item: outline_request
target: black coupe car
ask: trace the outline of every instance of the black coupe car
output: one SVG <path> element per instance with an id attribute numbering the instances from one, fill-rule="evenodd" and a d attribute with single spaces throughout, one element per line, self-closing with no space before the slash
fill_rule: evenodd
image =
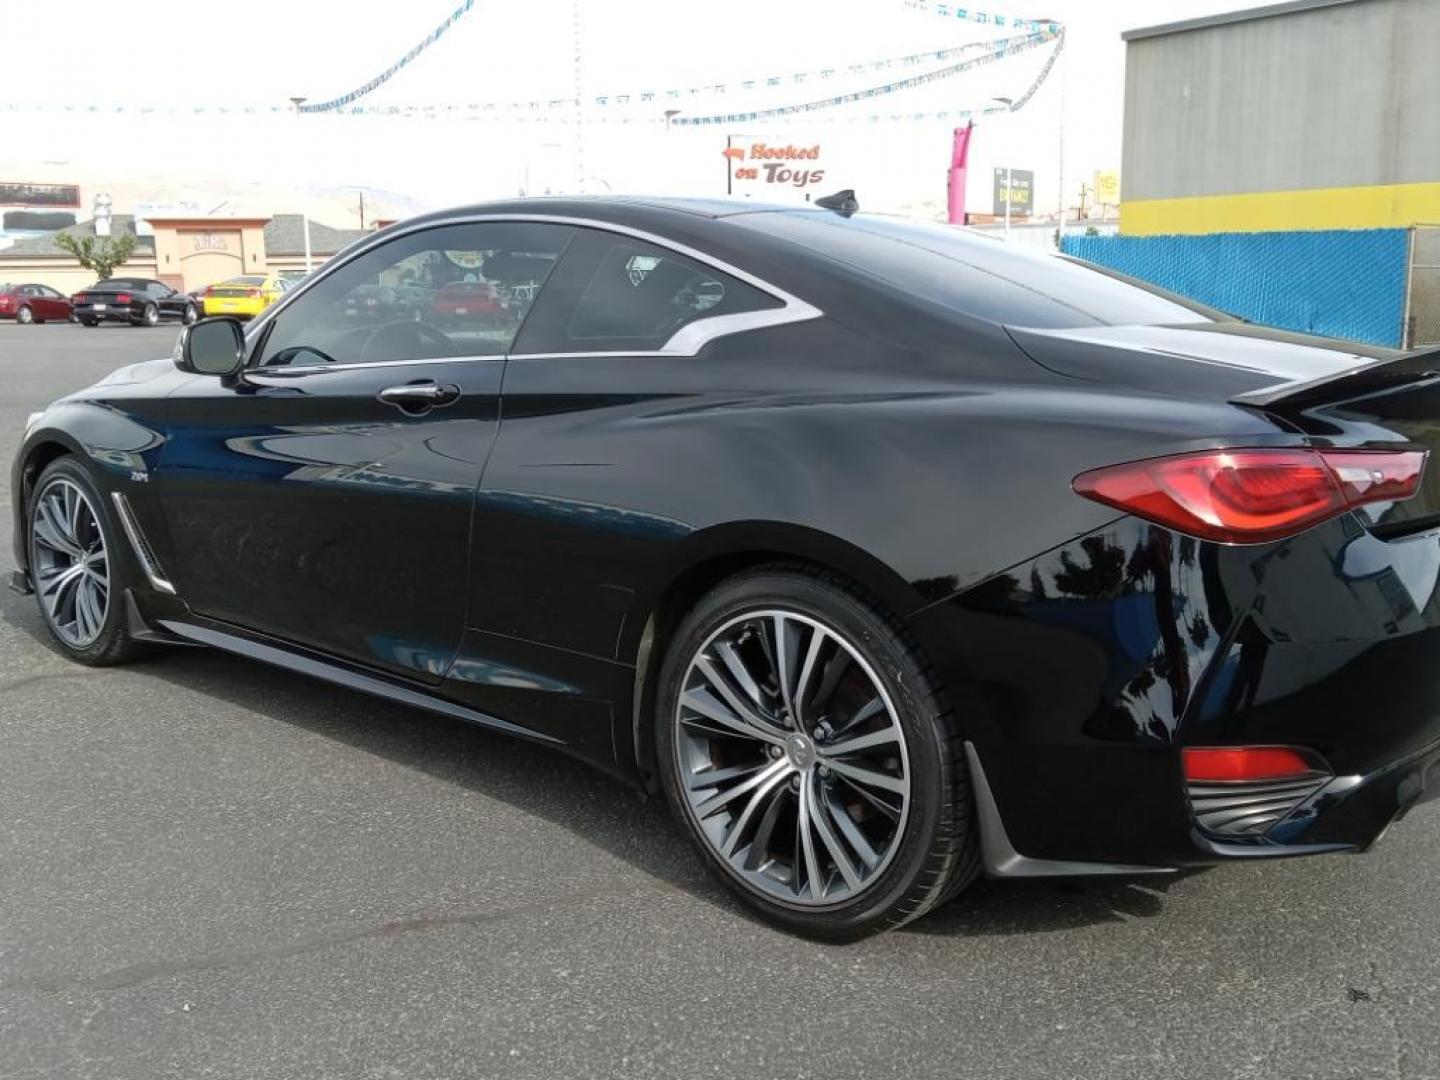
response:
<path id="1" fill-rule="evenodd" d="M 176 320 L 188 325 L 198 321 L 202 307 L 193 295 L 180 292 L 157 280 L 137 278 L 107 278 L 70 297 L 74 319 L 91 328 L 105 321 L 122 321 L 134 326 L 154 326 L 165 320 Z"/>
<path id="2" fill-rule="evenodd" d="M 1440 785 L 1440 480 L 1426 460 L 1440 435 L 1440 357 L 1390 353 L 1262 329 L 1065 258 L 1032 254 L 954 229 L 829 209 L 610 198 L 500 202 L 417 218 L 362 239 L 250 325 L 208 319 L 183 332 L 173 358 L 132 365 L 32 416 L 13 469 L 17 586 L 32 590 L 58 647 L 83 664 L 116 663 L 157 642 L 211 646 L 558 747 L 666 796 L 687 833 L 726 885 L 776 923 L 839 939 L 905 923 L 955 895 L 977 875 L 1160 874 L 1219 860 L 1361 850 Z M 513 289 L 509 320 L 456 305 L 442 328 L 413 312 L 386 322 L 355 315 L 377 290 L 440 290 L 524 263 L 531 281 Z"/>

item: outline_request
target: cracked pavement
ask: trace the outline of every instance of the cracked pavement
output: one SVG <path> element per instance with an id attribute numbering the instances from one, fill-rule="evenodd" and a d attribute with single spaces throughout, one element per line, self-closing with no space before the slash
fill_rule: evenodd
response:
<path id="1" fill-rule="evenodd" d="M 662 811 L 600 773 L 538 748 L 222 655 L 195 650 L 169 652 L 132 667 L 94 671 L 70 665 L 47 646 L 31 599 L 0 590 L 0 1080 L 52 1078 L 736 1077 L 921 1078 L 1440 1077 L 1440 803 L 1420 807 L 1369 855 L 1228 866 L 1170 881 L 986 883 L 916 926 L 853 946 L 826 948 L 752 923 L 708 879 Z M 130 360 L 167 355 L 176 331 L 0 324 L 0 543 L 10 569 L 8 468 L 26 413 Z"/>

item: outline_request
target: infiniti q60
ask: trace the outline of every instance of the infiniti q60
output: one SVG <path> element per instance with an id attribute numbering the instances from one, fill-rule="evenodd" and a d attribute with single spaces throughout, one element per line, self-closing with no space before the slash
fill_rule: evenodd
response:
<path id="1" fill-rule="evenodd" d="M 207 319 L 183 331 L 173 357 L 128 366 L 32 417 L 14 465 L 16 587 L 33 593 L 56 645 L 81 664 L 113 664 L 167 642 L 217 648 L 554 746 L 659 793 L 718 878 L 775 923 L 836 940 L 899 925 L 934 909 L 979 876 L 1162 874 L 1227 859 L 1360 851 L 1440 786 L 1440 478 L 1427 457 L 1440 439 L 1440 357 L 1363 348 L 1260 328 L 1070 259 L 1027 252 L 952 228 L 812 207 L 608 198 L 498 202 L 413 219 L 362 239 L 249 324 Z"/>

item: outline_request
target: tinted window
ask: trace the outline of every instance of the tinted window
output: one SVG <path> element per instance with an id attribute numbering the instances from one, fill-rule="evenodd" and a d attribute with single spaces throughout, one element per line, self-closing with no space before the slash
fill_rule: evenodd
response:
<path id="1" fill-rule="evenodd" d="M 264 344 L 264 366 L 372 362 L 505 354 L 574 230 L 556 224 L 492 222 L 439 227 L 390 240 L 320 279 L 281 310 Z"/>
<path id="2" fill-rule="evenodd" d="M 126 289 L 136 291 L 143 291 L 148 283 L 142 279 L 121 279 L 113 278 L 100 281 L 91 288 L 100 289 Z"/>
<path id="3" fill-rule="evenodd" d="M 582 229 L 516 346 L 516 353 L 657 351 L 683 326 L 702 319 L 781 306 L 781 301 L 741 281 L 673 251 L 621 235 Z"/>
<path id="4" fill-rule="evenodd" d="M 758 229 L 801 245 L 820 256 L 884 280 L 919 298 L 984 320 L 1017 327 L 1074 328 L 1095 325 L 1161 325 L 1216 321 L 1224 315 L 1179 297 L 1060 256 L 1043 254 L 953 227 L 866 215 L 845 218 L 837 214 L 806 212 L 737 216 L 730 219 L 742 227 Z"/>

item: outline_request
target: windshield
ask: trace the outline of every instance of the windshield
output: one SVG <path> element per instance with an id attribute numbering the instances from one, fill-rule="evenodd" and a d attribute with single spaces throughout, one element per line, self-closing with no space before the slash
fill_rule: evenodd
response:
<path id="1" fill-rule="evenodd" d="M 887 281 L 915 296 L 979 319 L 1010 326 L 1053 329 L 1114 325 L 1165 325 L 1225 321 L 1222 313 L 1072 258 L 1041 253 L 949 226 L 869 215 L 844 216 L 828 213 L 800 212 L 738 215 L 731 221 L 796 243 L 825 258 Z"/>

